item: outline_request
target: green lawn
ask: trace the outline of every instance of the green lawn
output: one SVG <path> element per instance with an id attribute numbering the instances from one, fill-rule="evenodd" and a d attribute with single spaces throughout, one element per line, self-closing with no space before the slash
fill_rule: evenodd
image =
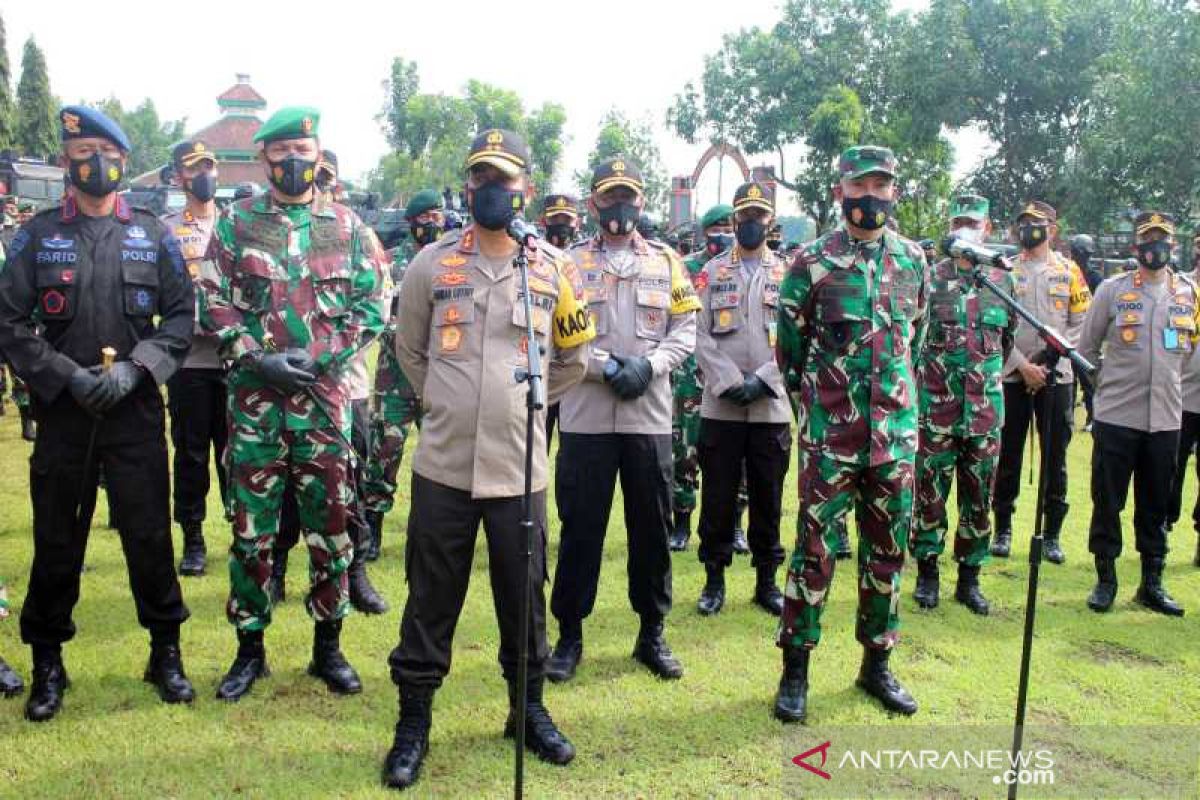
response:
<path id="1" fill-rule="evenodd" d="M 36 728 L 22 719 L 22 700 L 0 701 L 0 797 L 383 797 L 377 775 L 395 723 L 397 700 L 386 667 L 405 593 L 399 543 L 407 509 L 404 500 L 387 521 L 384 556 L 371 572 L 393 607 L 383 618 L 352 617 L 346 624 L 345 649 L 365 681 L 363 695 L 338 700 L 305 673 L 312 627 L 294 593 L 279 611 L 266 639 L 273 674 L 239 705 L 218 704 L 212 694 L 236 647 L 222 610 L 228 581 L 220 557 L 208 577 L 183 580 L 193 619 L 182 629 L 185 664 L 201 696 L 193 707 L 165 707 L 140 679 L 147 650 L 146 634 L 137 626 L 116 535 L 96 526 L 76 618 L 80 634 L 64 650 L 73 683 L 59 719 Z M 531 796 L 779 796 L 783 787 L 783 729 L 768 713 L 779 672 L 773 621 L 749 603 L 754 577 L 745 557 L 733 567 L 727 609 L 715 619 L 698 618 L 693 606 L 704 576 L 693 549 L 675 557 L 676 610 L 669 619 L 668 639 L 686 666 L 679 683 L 660 683 L 629 658 L 637 623 L 627 604 L 620 513 L 614 514 L 597 612 L 586 625 L 586 657 L 576 681 L 547 689 L 548 705 L 580 754 L 567 769 L 527 761 L 527 788 Z M 1196 540 L 1189 529 L 1179 532 L 1166 575 L 1168 587 L 1191 613 L 1179 621 L 1141 611 L 1130 600 L 1139 574 L 1130 531 L 1120 568 L 1121 592 L 1114 613 L 1097 617 L 1083 605 L 1094 576 L 1086 549 L 1090 436 L 1077 434 L 1070 455 L 1072 511 L 1064 534 L 1067 565 L 1044 567 L 1030 706 L 1031 721 L 1065 723 L 1193 724 L 1200 716 L 1200 571 L 1189 565 Z M 890 726 L 901 741 L 905 724 L 1009 724 L 1015 700 L 1033 490 L 1024 484 L 1014 558 L 985 567 L 983 586 L 995 609 L 990 619 L 976 618 L 944 596 L 941 608 L 919 614 L 910 599 L 912 576 L 905 576 L 902 641 L 892 662 L 922 706 L 915 719 L 892 719 L 852 686 L 860 651 L 853 638 L 854 579 L 844 568 L 832 591 L 823 643 L 813 656 L 810 720 L 815 724 Z M 417 796 L 501 797 L 509 792 L 512 752 L 501 733 L 506 711 L 505 689 L 496 660 L 497 638 L 481 537 L 470 595 L 456 636 L 453 672 L 436 700 L 432 746 Z M 18 611 L 25 592 L 31 548 L 26 455 L 12 409 L 0 422 L 0 569 Z M 30 662 L 14 617 L 0 624 L 0 652 L 28 678 Z M 785 545 L 794 539 L 795 469 L 786 496 Z M 208 528 L 210 548 L 218 550 L 227 530 L 219 523 Z M 303 576 L 302 559 L 293 554 L 294 575 Z M 552 550 L 556 550 L 557 521 L 551 512 Z"/>

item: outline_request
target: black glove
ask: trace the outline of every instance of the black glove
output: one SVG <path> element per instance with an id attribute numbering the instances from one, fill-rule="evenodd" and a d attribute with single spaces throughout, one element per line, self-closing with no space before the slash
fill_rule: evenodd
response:
<path id="1" fill-rule="evenodd" d="M 288 360 L 287 354 L 277 352 L 255 356 L 251 362 L 252 369 L 256 372 L 272 387 L 290 394 L 294 393 L 312 385 L 317 378 L 314 374 L 294 367 Z"/>
<path id="2" fill-rule="evenodd" d="M 745 406 L 750 405 L 765 396 L 769 393 L 769 389 L 765 382 L 757 375 L 752 374 L 744 378 L 741 404 Z"/>
<path id="3" fill-rule="evenodd" d="M 652 366 L 647 358 L 639 356 L 624 357 L 624 362 L 619 372 L 610 380 L 610 384 L 618 396 L 625 400 L 636 399 L 645 393 L 653 376 Z"/>
<path id="4" fill-rule="evenodd" d="M 307 350 L 300 348 L 288 348 L 284 353 L 287 359 L 288 364 L 298 370 L 316 375 L 317 371 L 317 365 L 314 359 Z"/>
<path id="5" fill-rule="evenodd" d="M 94 407 L 88 398 L 92 392 L 99 384 L 99 376 L 93 371 L 79 366 L 72 374 L 68 381 L 68 389 L 71 395 L 78 405 L 91 414 L 96 415 L 100 413 L 99 409 Z"/>
<path id="6" fill-rule="evenodd" d="M 746 405 L 745 394 L 745 382 L 732 387 L 723 392 L 719 397 L 741 405 Z"/>
<path id="7" fill-rule="evenodd" d="M 108 371 L 102 373 L 95 387 L 89 392 L 87 400 L 95 409 L 98 414 L 110 409 L 127 396 L 139 385 L 145 374 L 144 368 L 129 360 L 114 363 Z"/>

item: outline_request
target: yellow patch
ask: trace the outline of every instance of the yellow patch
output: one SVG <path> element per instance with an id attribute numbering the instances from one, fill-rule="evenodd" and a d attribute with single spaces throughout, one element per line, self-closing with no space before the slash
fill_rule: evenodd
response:
<path id="1" fill-rule="evenodd" d="M 1184 315 L 1185 316 L 1176 316 L 1172 318 L 1172 325 L 1177 328 L 1187 330 L 1192 330 L 1194 323 L 1192 317 Z"/>
<path id="2" fill-rule="evenodd" d="M 187 264 L 187 268 L 190 276 L 193 278 L 199 277 L 200 271 L 199 264 L 195 262 L 191 262 Z"/>
<path id="3" fill-rule="evenodd" d="M 441 334 L 441 350 L 444 352 L 456 352 L 460 348 L 462 335 L 460 328 L 457 326 L 449 326 L 442 329 Z"/>
<path id="4" fill-rule="evenodd" d="M 752 185 L 746 194 L 749 199 L 762 199 L 762 193 L 760 189 L 757 185 Z"/>
<path id="5" fill-rule="evenodd" d="M 1130 328 L 1122 329 L 1121 337 L 1124 342 L 1129 343 L 1136 341 L 1137 337 L 1137 333 L 1136 329 Z"/>
<path id="6" fill-rule="evenodd" d="M 1139 315 L 1135 313 L 1126 313 L 1124 316 L 1124 321 L 1127 323 L 1133 323 L 1139 321 Z"/>
<path id="7" fill-rule="evenodd" d="M 453 268 L 461 266 L 467 263 L 467 259 L 457 254 L 452 254 L 439 261 L 440 265 L 444 267 Z"/>
<path id="8" fill-rule="evenodd" d="M 1139 299 L 1140 295 L 1135 292 L 1128 292 L 1120 295 L 1119 299 L 1122 301 L 1135 301 Z"/>
<path id="9" fill-rule="evenodd" d="M 177 237 L 190 236 L 192 232 L 190 227 L 181 225 L 177 227 L 174 232 Z"/>
<path id="10" fill-rule="evenodd" d="M 723 327 L 729 326 L 732 322 L 732 313 L 728 310 L 723 310 L 718 313 L 718 324 Z"/>
<path id="11" fill-rule="evenodd" d="M 1056 310 L 1061 310 L 1065 308 L 1065 303 L 1061 300 L 1055 300 L 1055 306 Z"/>
<path id="12" fill-rule="evenodd" d="M 498 130 L 493 130 L 488 133 L 486 141 L 490 145 L 500 145 L 503 141 L 503 134 Z"/>

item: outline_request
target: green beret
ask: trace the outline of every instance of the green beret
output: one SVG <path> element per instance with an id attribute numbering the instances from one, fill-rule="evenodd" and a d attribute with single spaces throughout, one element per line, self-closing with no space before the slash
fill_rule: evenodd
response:
<path id="1" fill-rule="evenodd" d="M 253 141 L 265 143 L 277 140 L 317 137 L 321 113 L 315 108 L 306 106 L 293 106 L 280 109 L 268 119 L 254 136 Z"/>
<path id="2" fill-rule="evenodd" d="M 718 204 L 705 212 L 700 221 L 701 229 L 704 229 L 716 224 L 729 220 L 734 214 L 734 210 L 732 206 L 728 204 Z"/>
<path id="3" fill-rule="evenodd" d="M 410 200 L 405 209 L 405 218 L 410 220 L 423 213 L 435 209 L 440 209 L 442 206 L 442 197 L 435 189 L 425 189 L 416 193 Z"/>

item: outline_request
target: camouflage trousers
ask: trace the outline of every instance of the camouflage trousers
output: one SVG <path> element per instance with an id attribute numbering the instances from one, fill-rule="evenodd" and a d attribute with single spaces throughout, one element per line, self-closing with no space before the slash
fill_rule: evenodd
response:
<path id="1" fill-rule="evenodd" d="M 229 443 L 230 461 L 229 495 L 233 516 L 233 542 L 230 553 L 231 592 L 227 606 L 227 618 L 241 630 L 263 630 L 271 623 L 269 591 L 273 546 L 277 533 L 285 489 L 290 482 L 296 500 L 299 520 L 309 552 L 310 589 L 304 601 L 309 615 L 316 621 L 341 619 L 349 612 L 347 570 L 354 554 L 347 526 L 351 489 L 349 478 L 349 456 L 335 430 L 285 430 L 281 436 L 266 436 L 250 424 L 233 424 Z"/>
<path id="2" fill-rule="evenodd" d="M 874 466 L 867 466 L 835 460 L 814 450 L 802 450 L 799 487 L 800 514 L 797 523 L 797 545 L 790 559 L 785 588 L 785 602 L 778 634 L 778 644 L 812 648 L 820 642 L 822 613 L 832 581 L 839 533 L 853 505 L 859 533 L 858 562 L 858 603 L 856 638 L 865 648 L 891 649 L 898 638 L 900 582 L 910 532 L 914 495 L 914 459 L 904 458 Z"/>
<path id="3" fill-rule="evenodd" d="M 940 556 L 944 551 L 948 525 L 947 504 L 953 478 L 957 474 L 958 521 L 954 541 L 954 560 L 972 566 L 982 565 L 987 559 L 989 548 L 991 497 L 995 481 L 1000 449 L 1000 432 L 982 436 L 958 436 L 922 429 L 916 469 L 917 485 L 911 553 L 916 560 Z"/>
<path id="4" fill-rule="evenodd" d="M 673 511 L 683 514 L 691 513 L 696 509 L 699 475 L 698 445 L 701 421 L 701 407 L 703 384 L 694 355 L 689 355 L 681 365 L 672 371 L 671 378 L 673 398 L 672 437 L 674 476 L 672 488 Z"/>
<path id="5" fill-rule="evenodd" d="M 420 420 L 420 399 L 387 394 L 379 397 L 379 406 L 372 416 L 371 425 L 371 456 L 366 466 L 363 491 L 364 510 L 386 514 L 392 509 L 397 488 L 397 478 L 406 442 L 412 425 Z"/>
<path id="6" fill-rule="evenodd" d="M 30 407 L 30 396 L 27 384 L 10 368 L 0 364 L 0 403 L 2 403 L 2 396 L 7 390 L 7 375 L 11 374 L 12 390 L 11 397 L 14 403 L 20 411 L 28 411 Z"/>

